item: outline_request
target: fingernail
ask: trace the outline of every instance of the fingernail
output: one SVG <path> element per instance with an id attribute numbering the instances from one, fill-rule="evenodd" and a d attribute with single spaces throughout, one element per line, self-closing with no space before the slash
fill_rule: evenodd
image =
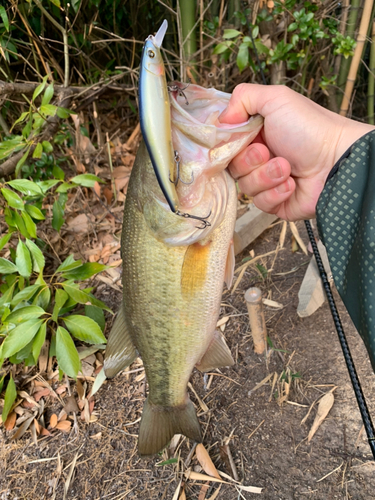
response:
<path id="1" fill-rule="evenodd" d="M 261 154 L 257 148 L 256 147 L 252 147 L 248 149 L 246 157 L 248 165 L 251 167 L 255 167 L 263 163 L 263 159 Z"/>
<path id="2" fill-rule="evenodd" d="M 287 181 L 281 184 L 275 188 L 276 190 L 279 194 L 283 194 L 289 192 L 291 188 L 290 189 L 290 185 L 289 178 Z"/>
<path id="3" fill-rule="evenodd" d="M 271 179 L 277 179 L 283 177 L 283 172 L 281 167 L 278 161 L 276 159 L 275 161 L 271 163 L 268 167 L 267 171 L 268 175 Z"/>

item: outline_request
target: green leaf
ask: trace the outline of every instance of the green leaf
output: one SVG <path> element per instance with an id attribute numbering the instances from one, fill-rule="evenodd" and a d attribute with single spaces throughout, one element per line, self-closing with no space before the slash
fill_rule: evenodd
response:
<path id="1" fill-rule="evenodd" d="M 84 280 L 88 279 L 94 275 L 108 268 L 108 267 L 102 264 L 96 263 L 86 263 L 76 268 L 73 270 L 67 271 L 61 274 L 65 279 L 79 280 Z"/>
<path id="2" fill-rule="evenodd" d="M 54 88 L 52 83 L 47 86 L 47 87 L 42 98 L 42 105 L 48 105 L 51 100 L 53 96 L 54 92 Z"/>
<path id="3" fill-rule="evenodd" d="M 25 120 L 25 118 L 29 116 L 30 113 L 28 112 L 23 112 L 20 116 L 13 124 L 12 129 L 13 129 L 16 124 L 20 123 Z"/>
<path id="4" fill-rule="evenodd" d="M 1 394 L 3 387 L 6 374 L 4 374 L 0 380 L 0 394 Z M 1 363 L 0 361 L 0 365 L 1 367 Z"/>
<path id="5" fill-rule="evenodd" d="M 37 363 L 40 353 L 42 347 L 45 341 L 46 335 L 46 328 L 47 324 L 45 321 L 40 327 L 38 332 L 35 337 L 34 340 L 32 347 L 32 353 L 35 363 Z"/>
<path id="6" fill-rule="evenodd" d="M 1 191 L 9 206 L 16 209 L 20 210 L 24 210 L 24 204 L 22 200 L 19 196 L 19 195 L 12 191 L 6 188 L 2 188 Z"/>
<path id="7" fill-rule="evenodd" d="M 73 315 L 62 318 L 71 334 L 78 339 L 92 344 L 99 343 L 106 343 L 106 340 L 99 326 L 95 321 L 88 317 L 77 315 Z"/>
<path id="8" fill-rule="evenodd" d="M 16 258 L 15 262 L 19 272 L 22 276 L 26 278 L 30 277 L 32 270 L 32 262 L 29 250 L 23 242 L 20 239 L 17 247 L 16 254 Z"/>
<path id="9" fill-rule="evenodd" d="M 45 193 L 50 189 L 60 182 L 60 181 L 55 179 L 51 179 L 51 180 L 37 182 L 36 184 L 42 189 L 43 193 Z"/>
<path id="10" fill-rule="evenodd" d="M 28 139 L 29 135 L 30 135 L 33 123 L 33 117 L 31 114 L 27 122 L 23 128 L 22 131 L 22 136 L 25 138 L 23 139 Z"/>
<path id="11" fill-rule="evenodd" d="M 39 291 L 33 302 L 34 304 L 39 306 L 45 310 L 47 310 L 48 307 L 50 302 L 51 296 L 51 292 L 48 286 L 46 286 Z"/>
<path id="12" fill-rule="evenodd" d="M 2 412 L 2 421 L 5 422 L 11 409 L 13 404 L 15 401 L 17 396 L 17 392 L 15 383 L 11 375 L 10 377 L 5 394 L 3 411 Z"/>
<path id="13" fill-rule="evenodd" d="M 56 114 L 59 118 L 64 119 L 68 118 L 71 114 L 75 114 L 75 113 L 65 108 L 59 107 L 58 106 Z"/>
<path id="14" fill-rule="evenodd" d="M 34 205 L 26 204 L 25 203 L 25 208 L 28 213 L 33 219 L 40 220 L 45 220 L 45 217 L 39 208 Z"/>
<path id="15" fill-rule="evenodd" d="M 42 141 L 43 151 L 47 153 L 51 153 L 53 152 L 53 148 L 52 144 L 48 141 Z"/>
<path id="16" fill-rule="evenodd" d="M 80 174 L 82 175 L 78 175 L 71 179 L 71 182 L 73 182 L 76 184 L 86 187 L 94 187 L 96 181 L 102 183 L 103 181 L 98 177 L 92 174 Z"/>
<path id="17" fill-rule="evenodd" d="M 243 34 L 241 32 L 235 29 L 225 29 L 224 31 L 223 38 L 226 39 L 231 39 Z"/>
<path id="18" fill-rule="evenodd" d="M 63 181 L 65 177 L 65 173 L 64 172 L 58 165 L 54 165 L 52 171 L 53 176 L 58 179 L 62 181 Z M 61 184 L 57 189 L 56 192 L 60 192 L 62 191 L 58 188 L 61 188 Z M 71 187 L 73 187 L 72 185 Z"/>
<path id="19" fill-rule="evenodd" d="M 6 323 L 13 323 L 11 324 L 21 323 L 33 318 L 38 318 L 42 315 L 45 314 L 45 310 L 37 306 L 33 306 L 29 305 L 29 306 L 19 308 L 14 311 L 8 315 L 6 319 Z"/>
<path id="20" fill-rule="evenodd" d="M 219 43 L 215 48 L 213 52 L 215 54 L 221 54 L 227 51 L 232 44 L 234 42 L 226 42 L 224 43 Z"/>
<path id="21" fill-rule="evenodd" d="M 56 355 L 59 367 L 62 370 L 70 377 L 76 378 L 78 372 L 81 368 L 81 364 L 80 362 L 78 353 L 73 341 L 69 333 L 66 329 L 62 327 L 58 327 L 56 335 Z"/>
<path id="22" fill-rule="evenodd" d="M 12 300 L 11 301 L 11 305 L 14 307 L 20 303 L 20 302 L 27 301 L 32 298 L 35 293 L 39 290 L 40 286 L 39 284 L 35 284 L 25 288 L 16 294 Z"/>
<path id="23" fill-rule="evenodd" d="M 53 205 L 53 211 L 52 209 L 53 214 L 52 223 L 52 227 L 58 232 L 59 232 L 64 222 L 64 211 L 60 204 L 58 200 L 55 200 L 55 201 Z"/>
<path id="24" fill-rule="evenodd" d="M 54 5 L 59 8 L 61 8 L 60 0 L 50 0 L 50 2 Z"/>
<path id="25" fill-rule="evenodd" d="M 257 38 L 259 34 L 259 26 L 254 26 L 253 30 L 252 31 L 252 35 L 253 39 Z"/>
<path id="26" fill-rule="evenodd" d="M 94 305 L 110 312 L 112 312 L 103 302 L 95 298 L 92 294 L 78 288 L 78 285 L 75 285 L 70 282 L 63 282 L 62 285 L 64 289 L 73 300 L 77 303 L 88 305 Z"/>
<path id="27" fill-rule="evenodd" d="M 28 157 L 30 149 L 30 146 L 29 146 L 22 157 L 18 162 L 15 168 L 15 174 L 17 177 L 22 167 L 26 161 Z"/>
<path id="28" fill-rule="evenodd" d="M 74 259 L 73 255 L 69 255 L 61 265 L 57 268 L 56 273 L 59 272 L 67 271 L 78 267 L 81 266 L 82 262 L 80 259 L 76 261 Z"/>
<path id="29" fill-rule="evenodd" d="M 26 211 L 23 211 L 21 214 L 21 218 L 22 218 L 25 225 L 27 231 L 32 238 L 36 238 L 36 225 L 30 216 Z"/>
<path id="30" fill-rule="evenodd" d="M 25 238 L 30 238 L 30 236 L 27 230 L 23 219 L 17 211 L 16 210 L 13 214 L 13 216 L 16 226 L 21 233 Z"/>
<path id="31" fill-rule="evenodd" d="M 52 315 L 52 320 L 56 322 L 58 321 L 58 315 L 61 309 L 68 299 L 68 295 L 65 291 L 61 289 L 57 289 L 55 293 L 55 302 Z"/>
<path id="32" fill-rule="evenodd" d="M 90 318 L 96 322 L 100 327 L 102 331 L 103 332 L 104 332 L 105 324 L 105 319 L 104 314 L 102 309 L 96 306 L 90 305 L 85 305 L 85 312 L 86 316 Z"/>
<path id="33" fill-rule="evenodd" d="M 5 28 L 8 33 L 10 31 L 10 27 L 9 20 L 7 14 L 7 13 L 4 7 L 0 5 L 0 16 L 3 22 Z"/>
<path id="34" fill-rule="evenodd" d="M 241 72 L 248 66 L 249 62 L 249 50 L 246 44 L 241 44 L 238 51 L 237 58 L 236 62 L 240 72 Z"/>
<path id="35" fill-rule="evenodd" d="M 22 323 L 18 326 L 10 331 L 8 335 L 5 339 L 2 345 L 2 357 L 7 358 L 19 351 L 29 343 L 34 337 L 38 331 L 40 327 L 44 320 L 34 318 L 29 320 Z"/>
<path id="36" fill-rule="evenodd" d="M 1 251 L 4 247 L 9 241 L 12 235 L 12 233 L 8 233 L 6 234 L 0 238 L 0 249 Z M 1 270 L 0 272 L 1 274 Z"/>
<path id="37" fill-rule="evenodd" d="M 64 182 L 56 189 L 56 192 L 61 193 L 66 193 L 68 190 L 73 188 L 76 187 L 74 184 L 71 184 Z"/>
<path id="38" fill-rule="evenodd" d="M 41 158 L 42 153 L 43 151 L 43 147 L 41 143 L 38 143 L 34 150 L 33 155 L 32 153 L 32 158 Z"/>
<path id="39" fill-rule="evenodd" d="M 28 248 L 31 254 L 33 267 L 33 271 L 37 272 L 37 273 L 41 272 L 44 268 L 45 264 L 45 259 L 42 252 L 38 246 L 35 243 L 28 239 L 26 239 L 26 245 Z"/>
<path id="40" fill-rule="evenodd" d="M 46 84 L 47 78 L 47 76 L 46 75 L 43 79 L 42 83 L 38 85 L 34 91 L 32 98 L 33 102 L 39 94 L 44 90 Z"/>
<path id="41" fill-rule="evenodd" d="M 40 112 L 48 116 L 55 116 L 57 110 L 57 106 L 56 106 L 49 104 L 45 104 L 40 107 Z"/>
<path id="42" fill-rule="evenodd" d="M 40 187 L 35 183 L 29 180 L 25 179 L 15 179 L 17 180 L 8 181 L 7 184 L 9 184 L 12 188 L 17 190 L 28 196 L 39 196 L 43 194 L 43 193 Z"/>
<path id="43" fill-rule="evenodd" d="M 0 258 L 0 274 L 11 274 L 17 272 L 18 272 L 18 267 L 13 263 L 6 259 L 2 258 Z"/>

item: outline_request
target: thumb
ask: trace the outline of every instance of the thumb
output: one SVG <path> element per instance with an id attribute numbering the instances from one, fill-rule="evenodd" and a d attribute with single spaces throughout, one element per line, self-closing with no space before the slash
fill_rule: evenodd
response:
<path id="1" fill-rule="evenodd" d="M 280 90 L 280 87 L 274 86 L 267 86 L 255 84 L 249 84 L 243 83 L 236 86 L 232 94 L 227 107 L 221 114 L 219 117 L 219 122 L 231 124 L 246 122 L 250 116 L 258 113 L 265 116 L 262 112 L 265 105 L 270 99 L 275 97 L 275 89 Z"/>

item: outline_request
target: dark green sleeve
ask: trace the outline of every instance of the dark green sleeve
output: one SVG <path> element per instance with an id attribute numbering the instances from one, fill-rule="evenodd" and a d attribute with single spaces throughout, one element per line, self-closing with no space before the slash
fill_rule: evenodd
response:
<path id="1" fill-rule="evenodd" d="M 375 131 L 372 131 L 355 142 L 337 163 L 331 172 L 317 204 L 317 222 L 319 234 L 326 248 L 335 284 L 340 295 L 351 317 L 367 348 L 375 372 Z"/>

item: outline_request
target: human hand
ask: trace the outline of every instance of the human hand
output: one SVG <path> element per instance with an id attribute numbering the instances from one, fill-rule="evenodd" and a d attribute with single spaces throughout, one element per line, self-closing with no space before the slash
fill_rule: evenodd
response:
<path id="1" fill-rule="evenodd" d="M 348 119 L 324 108 L 305 97 L 284 86 L 266 86 L 251 84 L 240 84 L 234 90 L 227 109 L 221 115 L 219 119 L 224 123 L 240 123 L 247 120 L 249 116 L 258 113 L 264 117 L 264 128 L 253 142 L 228 165 L 232 176 L 236 179 L 242 192 L 253 197 L 255 205 L 263 211 L 275 214 L 279 217 L 291 221 L 315 217 L 315 207 L 328 175 L 334 164 L 355 141 L 375 127 Z"/>

